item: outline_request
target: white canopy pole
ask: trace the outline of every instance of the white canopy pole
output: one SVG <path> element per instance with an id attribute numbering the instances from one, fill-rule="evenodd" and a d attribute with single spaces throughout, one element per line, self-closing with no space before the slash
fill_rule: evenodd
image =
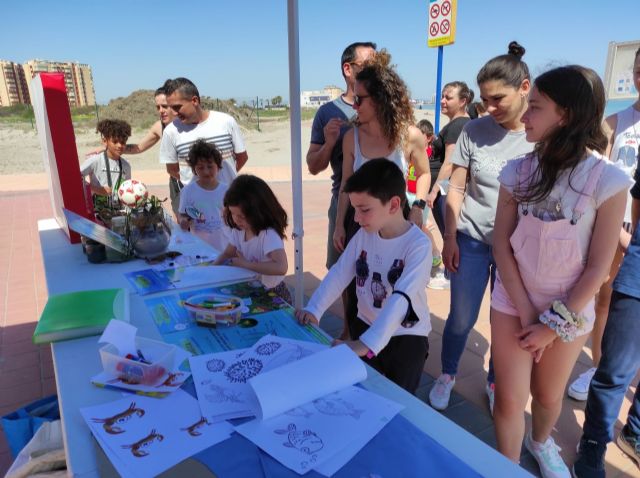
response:
<path id="1" fill-rule="evenodd" d="M 303 276 L 303 213 L 302 208 L 303 200 L 301 164 L 302 166 L 301 135 L 300 75 L 299 50 L 299 23 L 298 0 L 287 0 L 288 35 L 289 71 L 290 134 L 291 146 L 291 163 L 293 206 L 293 231 L 292 236 L 294 240 L 295 254 L 295 288 L 294 307 L 299 308 L 304 307 L 303 300 L 304 285 Z"/>

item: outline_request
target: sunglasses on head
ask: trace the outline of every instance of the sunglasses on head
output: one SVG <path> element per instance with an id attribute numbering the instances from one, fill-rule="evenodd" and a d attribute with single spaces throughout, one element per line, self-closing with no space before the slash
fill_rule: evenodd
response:
<path id="1" fill-rule="evenodd" d="M 354 105 L 360 107 L 362 104 L 362 100 L 371 96 L 369 95 L 354 95 Z"/>

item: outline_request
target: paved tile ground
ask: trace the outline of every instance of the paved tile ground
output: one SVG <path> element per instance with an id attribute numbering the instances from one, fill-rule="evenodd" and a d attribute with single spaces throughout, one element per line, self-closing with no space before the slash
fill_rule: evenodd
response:
<path id="1" fill-rule="evenodd" d="M 52 216 L 49 192 L 41 190 L 0 193 L 0 337 L 0 416 L 34 400 L 55 392 L 55 382 L 49 346 L 34 346 L 30 341 L 37 320 L 47 297 L 47 292 L 37 229 L 37 221 Z M 495 446 L 493 423 L 489 414 L 484 391 L 488 361 L 489 340 L 488 301 L 486 296 L 478 323 L 471 333 L 461 365 L 450 407 L 443 414 L 490 445 Z M 304 286 L 306 296 L 311 294 L 325 273 L 325 259 L 327 223 L 326 214 L 329 186 L 327 181 L 304 181 Z M 442 331 L 449 307 L 449 292 L 429 290 L 428 295 L 432 316 L 433 330 L 430 336 L 431 351 L 417 396 L 425 401 L 435 376 L 439 374 Z M 584 417 L 584 405 L 566 398 L 554 437 L 563 449 L 562 453 L 567 462 L 572 462 Z M 640 477 L 640 472 L 633 462 L 621 453 L 615 445 L 610 445 L 607 456 L 608 477 Z M 335 336 L 341 329 L 341 305 L 337 303 L 331 309 L 331 315 L 323 321 L 323 327 Z M 272 187 L 288 211 L 292 211 L 291 191 L 289 182 L 271 182 Z M 3 433 L 0 433 L 0 474 L 4 474 L 12 462 Z M 574 371 L 574 377 L 588 368 L 591 361 L 586 347 Z M 526 452 L 522 458 L 521 465 L 537 474 L 537 466 Z M 286 245 L 290 264 L 289 273 L 293 272 L 293 241 L 289 240 Z M 625 418 L 633 393 L 629 390 L 620 417 Z M 158 185 L 151 190 L 162 197 L 166 196 L 166 188 Z M 616 426 L 617 431 L 623 423 L 619 420 Z"/>

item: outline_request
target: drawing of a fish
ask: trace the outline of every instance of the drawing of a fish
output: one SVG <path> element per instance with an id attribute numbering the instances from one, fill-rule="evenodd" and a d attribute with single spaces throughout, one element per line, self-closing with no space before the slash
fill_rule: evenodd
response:
<path id="1" fill-rule="evenodd" d="M 310 455 L 319 451 L 323 448 L 323 441 L 315 432 L 308 430 L 298 431 L 295 424 L 292 423 L 288 425 L 287 430 L 281 429 L 275 430 L 274 433 L 279 434 L 286 434 L 288 441 L 283 443 L 283 446 L 290 448 L 294 448 L 308 455 Z"/>
<path id="2" fill-rule="evenodd" d="M 356 419 L 359 419 L 364 410 L 358 410 L 350 403 L 338 398 L 321 398 L 313 401 L 314 407 L 321 413 L 334 416 L 350 416 Z"/>
<path id="3" fill-rule="evenodd" d="M 289 416 L 300 417 L 308 418 L 313 415 L 313 414 L 302 407 L 296 407 L 292 409 L 285 412 L 283 413 Z"/>

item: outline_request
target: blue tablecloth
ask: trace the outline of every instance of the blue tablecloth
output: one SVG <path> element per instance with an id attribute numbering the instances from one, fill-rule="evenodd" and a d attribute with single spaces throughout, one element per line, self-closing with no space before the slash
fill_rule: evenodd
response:
<path id="1" fill-rule="evenodd" d="M 338 478 L 371 477 L 427 477 L 431 478 L 476 477 L 481 476 L 430 437 L 417 428 L 401 415 L 398 415 L 349 462 L 332 477 Z M 292 478 L 301 476 L 282 465 L 247 439 L 234 433 L 231 438 L 192 457 L 206 466 L 219 478 Z M 303 475 L 308 478 L 318 478 L 323 476 L 313 470 Z"/>

